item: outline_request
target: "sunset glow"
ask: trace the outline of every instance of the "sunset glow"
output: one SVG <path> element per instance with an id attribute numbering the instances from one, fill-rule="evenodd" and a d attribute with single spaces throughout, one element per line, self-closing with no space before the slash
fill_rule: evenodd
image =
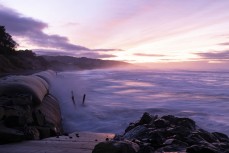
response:
<path id="1" fill-rule="evenodd" d="M 78 57 L 84 56 L 94 58 L 117 60 L 121 60 L 133 63 L 164 62 L 203 61 L 229 62 L 219 55 L 229 55 L 229 13 L 228 9 L 229 5 L 229 0 L 214 1 L 216 0 L 194 0 L 190 1 L 174 0 L 165 0 L 161 1 L 153 0 L 128 0 L 124 1 L 118 0 L 97 0 L 93 1 L 87 0 L 83 1 L 75 0 L 68 0 L 61 2 L 52 0 L 44 1 L 45 0 L 37 1 L 32 0 L 24 3 L 18 0 L 1 1 L 0 8 L 0 21 L 10 32 L 20 45 L 19 48 L 25 49 L 25 48 L 34 50 L 38 54 L 61 55 L 77 56 Z M 43 44 L 44 39 L 51 41 Z M 215 58 L 209 56 L 214 52 Z M 28 28 L 26 32 L 22 27 Z M 4 19 L 10 17 L 8 21 Z M 22 25 L 23 23 L 28 25 Z"/>

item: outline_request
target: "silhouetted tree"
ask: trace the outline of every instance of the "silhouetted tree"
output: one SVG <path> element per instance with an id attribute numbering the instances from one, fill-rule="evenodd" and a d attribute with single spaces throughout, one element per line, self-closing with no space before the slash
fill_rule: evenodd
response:
<path id="1" fill-rule="evenodd" d="M 4 26 L 0 26 L 0 54 L 8 54 L 13 52 L 17 46 L 18 45 L 12 38 L 12 36 L 8 33 L 6 31 Z"/>

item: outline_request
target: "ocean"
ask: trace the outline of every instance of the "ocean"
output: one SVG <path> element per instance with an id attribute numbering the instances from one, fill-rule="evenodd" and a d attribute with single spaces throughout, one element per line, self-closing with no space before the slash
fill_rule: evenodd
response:
<path id="1" fill-rule="evenodd" d="M 50 92 L 59 100 L 62 114 L 63 124 L 65 132 L 85 131 L 98 132 L 105 132 L 122 134 L 129 123 L 139 120 L 141 116 L 144 112 L 148 112 L 154 115 L 175 115 L 181 117 L 188 117 L 195 120 L 198 126 L 209 131 L 216 131 L 225 133 L 229 136 L 229 72 L 188 71 L 170 71 L 148 70 L 129 70 L 107 69 L 105 70 L 90 70 L 66 72 L 58 72 L 57 77 L 52 80 Z M 82 104 L 84 93 L 85 95 L 85 102 Z"/>

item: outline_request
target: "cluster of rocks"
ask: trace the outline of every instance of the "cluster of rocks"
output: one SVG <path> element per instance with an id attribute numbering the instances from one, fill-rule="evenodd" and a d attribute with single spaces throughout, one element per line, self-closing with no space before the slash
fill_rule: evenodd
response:
<path id="1" fill-rule="evenodd" d="M 38 75 L 34 76 L 12 76 L 4 78 L 0 80 L 0 144 L 15 142 L 26 140 L 36 140 L 59 135 L 63 133 L 63 130 L 61 124 L 61 115 L 58 101 L 48 92 L 49 86 L 48 82 L 44 79 L 46 75 L 43 75 L 43 78 Z M 44 72 L 40 74 L 51 73 L 49 72 Z"/>
<path id="2" fill-rule="evenodd" d="M 97 144 L 92 152 L 95 153 L 156 153 L 169 152 L 192 153 L 229 153 L 229 140 L 228 136 L 222 133 L 216 132 L 211 133 L 198 127 L 192 119 L 186 118 L 181 118 L 170 115 L 159 117 L 156 115 L 151 115 L 148 113 L 144 113 L 140 120 L 134 123 L 130 123 L 126 129 L 124 135 L 117 135 L 114 139 Z"/>

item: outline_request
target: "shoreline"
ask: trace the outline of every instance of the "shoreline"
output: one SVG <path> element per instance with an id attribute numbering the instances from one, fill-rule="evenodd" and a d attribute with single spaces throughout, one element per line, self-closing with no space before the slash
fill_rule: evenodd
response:
<path id="1" fill-rule="evenodd" d="M 91 153 L 94 148 L 94 146 L 98 143 L 108 140 L 112 139 L 115 135 L 111 133 L 103 133 L 83 132 L 75 132 L 73 133 L 72 133 L 67 136 L 52 137 L 40 140 L 35 140 L 25 141 L 17 143 L 0 145 L 0 152 L 5 153 L 35 153 L 33 152 L 40 153 L 61 153 L 65 152 L 70 153 Z"/>

